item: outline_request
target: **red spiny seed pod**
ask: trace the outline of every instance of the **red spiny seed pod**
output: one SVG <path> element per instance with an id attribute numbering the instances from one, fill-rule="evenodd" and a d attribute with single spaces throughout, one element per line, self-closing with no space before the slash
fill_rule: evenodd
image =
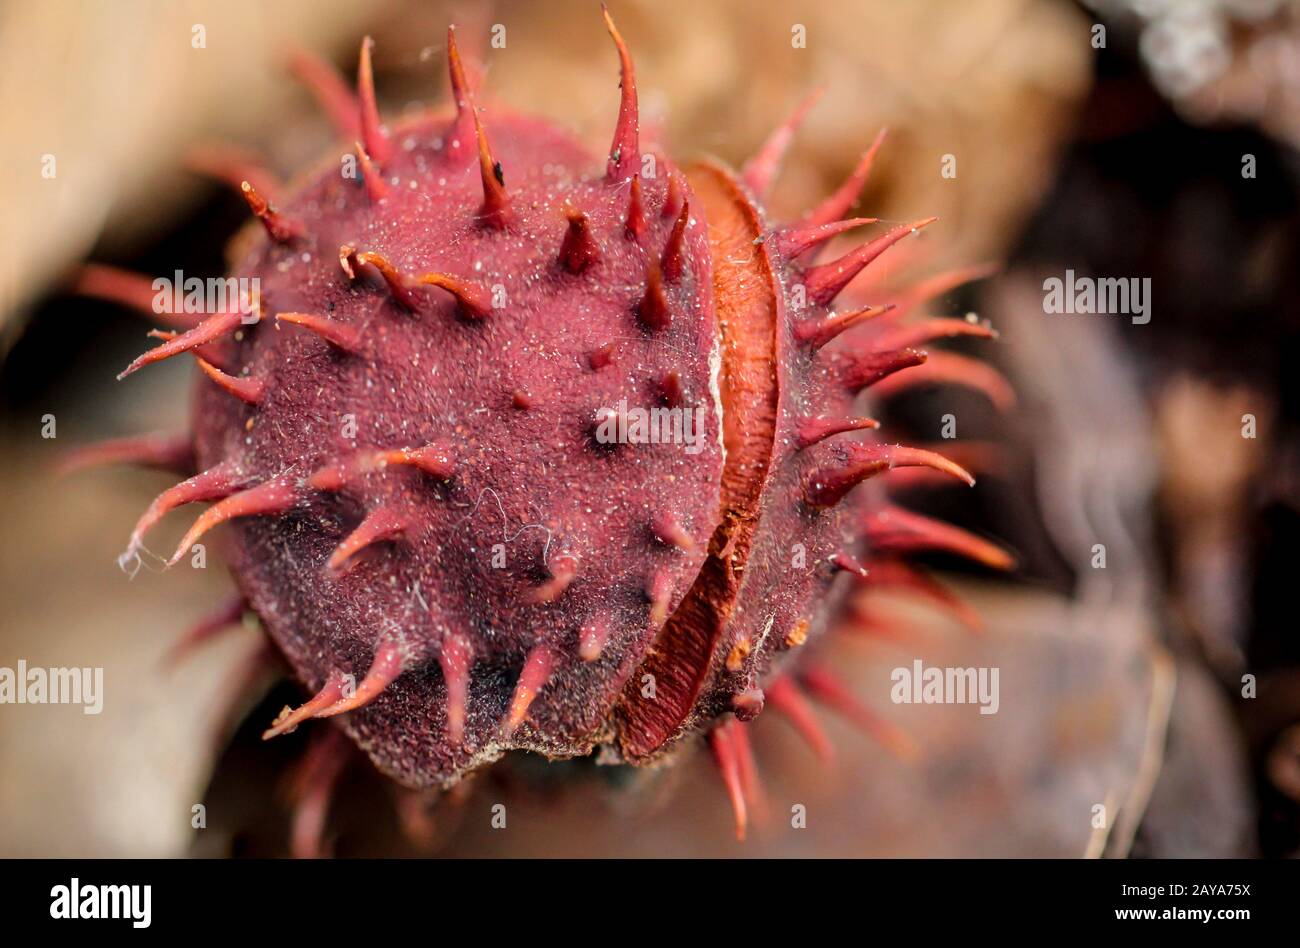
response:
<path id="1" fill-rule="evenodd" d="M 686 742 L 707 734 L 743 827 L 749 747 L 741 727 L 769 702 L 825 751 L 802 688 L 874 727 L 880 724 L 832 678 L 803 659 L 804 644 L 824 632 L 846 587 L 875 574 L 943 596 L 898 558 L 935 545 L 1004 567 L 1002 552 L 957 530 L 888 505 L 874 476 L 913 466 L 972 482 L 964 468 L 933 452 L 883 441 L 859 406 L 863 390 L 928 362 L 922 346 L 944 335 L 991 335 L 986 327 L 953 319 L 901 323 L 906 305 L 834 309 L 837 296 L 867 265 L 933 219 L 895 226 L 829 263 L 816 259 L 822 244 L 872 219 L 846 219 L 882 140 L 878 138 L 843 187 L 797 222 L 771 224 L 762 204 L 800 115 L 789 120 L 739 174 L 711 160 L 681 165 L 642 148 L 632 59 L 606 13 L 621 63 L 621 103 L 609 156 L 603 161 L 560 129 L 532 117 L 481 112 L 448 31 L 452 111 L 412 113 L 386 127 L 375 104 L 368 39 L 361 50 L 358 100 L 305 64 L 353 152 L 355 177 L 333 164 L 272 195 L 270 177 L 227 166 L 266 233 L 245 236 L 233 276 L 260 288 L 248 311 L 170 318 L 173 331 L 122 374 L 188 351 L 200 362 L 191 437 L 134 439 L 87 451 L 73 462 L 130 459 L 188 467 L 192 476 L 159 496 L 133 531 L 127 558 L 141 554 L 146 533 L 165 513 L 187 502 L 211 502 L 175 551 L 174 564 L 209 530 L 229 520 L 230 565 L 242 595 L 311 697 L 270 724 L 269 738 L 317 718 L 333 718 L 382 771 L 409 788 L 446 787 L 513 748 L 565 759 L 594 751 L 635 765 L 655 763 Z M 138 301 L 136 278 L 88 269 L 83 290 Z M 989 376 L 962 363 L 924 376 L 990 387 Z"/>

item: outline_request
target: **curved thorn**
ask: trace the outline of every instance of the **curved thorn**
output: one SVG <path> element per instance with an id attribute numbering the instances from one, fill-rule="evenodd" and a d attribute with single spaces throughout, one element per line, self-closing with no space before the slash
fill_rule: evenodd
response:
<path id="1" fill-rule="evenodd" d="M 414 310 L 418 309 L 419 299 L 414 290 L 414 282 L 389 262 L 382 254 L 370 251 L 344 254 L 345 249 L 352 251 L 352 247 L 340 247 L 340 260 L 344 265 L 345 272 L 351 270 L 350 276 L 354 275 L 357 267 L 368 265 L 378 270 L 396 301 L 406 309 Z"/>
<path id="2" fill-rule="evenodd" d="M 359 123 L 365 151 L 381 166 L 388 161 L 392 150 L 392 143 L 380 119 L 375 93 L 371 57 L 371 51 L 374 44 L 371 37 L 365 36 L 361 46 L 358 68 L 357 88 L 359 103 Z"/>
<path id="3" fill-rule="evenodd" d="M 222 371 L 203 358 L 196 355 L 196 360 L 201 370 L 217 385 L 228 393 L 250 405 L 260 405 L 264 398 L 267 386 L 265 380 L 252 377 L 234 377 Z"/>
<path id="4" fill-rule="evenodd" d="M 639 243 L 643 241 L 647 231 L 647 224 L 645 216 L 643 192 L 640 175 L 633 175 L 629 189 L 629 200 L 628 209 L 625 220 L 625 236 Z"/>
<path id="5" fill-rule="evenodd" d="M 680 522 L 674 513 L 665 510 L 655 514 L 651 521 L 651 529 L 656 538 L 664 544 L 677 547 L 687 553 L 694 553 L 697 548 L 697 544 Z"/>
<path id="6" fill-rule="evenodd" d="M 549 565 L 551 578 L 526 593 L 523 601 L 536 604 L 554 602 L 565 592 L 576 576 L 578 567 L 577 559 L 569 555 L 561 555 L 554 558 Z"/>
<path id="7" fill-rule="evenodd" d="M 420 285 L 435 286 L 453 295 L 465 314 L 474 318 L 481 318 L 490 313 L 492 306 L 491 296 L 486 291 L 450 274 L 430 272 L 413 279 L 407 276 L 395 267 L 381 254 L 374 252 L 362 252 L 354 256 L 357 265 L 370 265 L 379 271 L 395 299 L 407 309 L 418 310 L 419 300 L 414 288 Z"/>
<path id="8" fill-rule="evenodd" d="M 966 469 L 940 454 L 931 450 L 894 444 L 896 445 L 876 445 L 862 446 L 861 455 L 874 454 L 886 457 L 889 462 L 889 469 L 904 467 L 926 467 L 951 476 L 963 482 L 968 486 L 974 486 L 975 478 Z"/>
<path id="9" fill-rule="evenodd" d="M 438 661 L 442 671 L 446 688 L 446 725 L 448 742 L 457 746 L 462 743 L 466 718 L 473 650 L 469 639 L 457 634 L 450 634 L 444 639 Z"/>
<path id="10" fill-rule="evenodd" d="M 344 244 L 339 246 L 338 259 L 341 267 L 348 279 L 353 281 L 356 277 L 355 265 L 357 264 L 356 255 L 356 248 L 350 245 Z"/>
<path id="11" fill-rule="evenodd" d="M 671 577 L 665 569 L 656 569 L 648 577 L 646 587 L 646 595 L 650 603 L 649 620 L 651 626 L 656 629 L 662 627 L 668 619 L 672 590 L 672 582 Z"/>
<path id="12" fill-rule="evenodd" d="M 682 203 L 687 199 L 686 188 L 680 171 L 674 166 L 670 166 L 667 171 L 667 185 L 664 203 L 660 214 L 665 218 L 673 217 L 678 211 Z"/>
<path id="13" fill-rule="evenodd" d="M 280 514 L 291 508 L 298 501 L 298 490 L 289 478 L 278 478 L 227 497 L 212 506 L 199 517 L 179 544 L 168 565 L 175 565 L 192 545 L 209 530 L 218 525 L 238 517 Z"/>
<path id="14" fill-rule="evenodd" d="M 903 555 L 918 552 L 944 552 L 968 559 L 996 570 L 1013 570 L 1016 565 L 1015 557 L 997 545 L 961 528 L 896 507 L 891 506 L 875 512 L 865 522 L 865 536 L 878 553 Z"/>
<path id="15" fill-rule="evenodd" d="M 823 244 L 841 234 L 858 227 L 878 223 L 880 219 L 861 217 L 831 222 L 827 224 L 811 226 L 794 225 L 775 232 L 776 246 L 784 258 L 793 259 Z"/>
<path id="16" fill-rule="evenodd" d="M 670 283 L 677 283 L 685 273 L 686 265 L 685 230 L 690 218 L 689 201 L 684 201 L 682 207 L 667 241 L 663 252 L 661 265 L 664 278 Z"/>
<path id="17" fill-rule="evenodd" d="M 809 112 L 825 92 L 825 86 L 818 86 L 796 108 L 792 114 L 772 131 L 754 155 L 741 169 L 741 180 L 759 198 L 765 197 L 778 172 L 794 136 Z"/>
<path id="18" fill-rule="evenodd" d="M 205 319 L 195 327 L 144 353 L 136 358 L 117 378 L 121 380 L 146 366 L 177 355 L 214 341 L 236 331 L 242 324 L 242 314 L 237 313 L 218 313 Z"/>
<path id="19" fill-rule="evenodd" d="M 79 270 L 69 289 L 71 293 L 121 305 L 182 331 L 197 327 L 203 318 L 200 314 L 178 313 L 157 306 L 160 296 L 170 305 L 170 294 L 155 288 L 155 278 L 110 266 L 98 264 L 84 264 Z"/>
<path id="20" fill-rule="evenodd" d="M 657 263 L 652 260 L 647 269 L 645 293 L 637 308 L 637 314 L 640 321 L 651 332 L 663 332 L 671 327 L 672 317 L 664 287 L 661 269 Z"/>
<path id="21" fill-rule="evenodd" d="M 242 594 L 235 594 L 214 610 L 202 617 L 188 628 L 184 634 L 167 650 L 160 663 L 164 668 L 172 668 L 196 648 L 226 629 L 240 625 L 249 605 Z"/>
<path id="22" fill-rule="evenodd" d="M 609 342 L 591 351 L 588 355 L 588 363 L 593 370 L 598 370 L 612 363 L 617 343 Z"/>
<path id="23" fill-rule="evenodd" d="M 443 446 L 435 443 L 416 449 L 402 448 L 398 449 L 362 451 L 343 461 L 325 465 L 309 476 L 306 482 L 313 489 L 330 492 L 341 491 L 350 479 L 379 470 L 391 465 L 409 465 L 440 479 L 446 480 L 454 476 L 455 470 L 450 454 Z"/>
<path id="24" fill-rule="evenodd" d="M 981 361 L 949 352 L 931 352 L 924 366 L 911 373 L 886 381 L 874 390 L 880 398 L 889 398 L 906 391 L 929 385 L 950 384 L 970 388 L 985 394 L 998 410 L 1006 412 L 1016 405 L 1016 394 L 1010 382 L 997 370 Z"/>
<path id="25" fill-rule="evenodd" d="M 295 312 L 286 312 L 276 314 L 276 320 L 300 326 L 311 331 L 332 345 L 350 354 L 360 353 L 361 348 L 361 331 L 353 326 L 315 314 Z"/>
<path id="26" fill-rule="evenodd" d="M 599 658 L 609 638 L 611 622 L 608 616 L 602 614 L 593 617 L 581 626 L 579 633 L 579 655 L 582 660 L 588 662 L 594 661 Z"/>
<path id="27" fill-rule="evenodd" d="M 229 462 L 222 462 L 215 466 L 167 489 L 157 496 L 139 519 L 133 529 L 126 552 L 122 555 L 122 560 L 128 559 L 142 548 L 144 535 L 171 510 L 189 503 L 222 500 L 245 483 L 245 479 L 236 473 L 233 465 Z"/>
<path id="28" fill-rule="evenodd" d="M 365 188 L 370 199 L 374 201 L 380 200 L 386 197 L 389 189 L 387 183 L 383 181 L 382 176 L 371 157 L 361 142 L 357 140 L 354 144 L 357 154 L 358 163 L 361 168 Z"/>
<path id="29" fill-rule="evenodd" d="M 766 694 L 774 710 L 788 720 L 820 759 L 828 763 L 834 760 L 834 748 L 822 728 L 810 703 L 796 683 L 783 675 L 768 686 Z"/>
<path id="30" fill-rule="evenodd" d="M 831 313 L 824 317 L 804 320 L 795 324 L 793 330 L 796 340 L 807 344 L 814 352 L 850 329 L 888 313 L 892 308 L 892 303 L 881 306 L 870 306 L 842 313 Z"/>
<path id="31" fill-rule="evenodd" d="M 326 570 L 331 573 L 336 573 L 354 556 L 362 550 L 376 543 L 393 539 L 404 533 L 410 525 L 405 518 L 388 508 L 380 507 L 368 513 L 361 523 L 343 540 L 337 546 L 327 561 Z"/>
<path id="32" fill-rule="evenodd" d="M 734 743 L 742 791 L 749 807 L 755 816 L 755 821 L 759 823 L 764 821 L 767 810 L 767 803 L 759 775 L 748 728 L 744 722 L 738 719 L 734 723 L 731 733 Z"/>
<path id="33" fill-rule="evenodd" d="M 846 572 L 862 580 L 867 580 L 869 573 L 868 569 L 858 560 L 847 552 L 840 551 L 833 555 L 830 561 L 836 570 Z"/>
<path id="34" fill-rule="evenodd" d="M 331 799 L 338 781 L 349 760 L 349 745 L 338 729 L 328 728 L 313 734 L 308 750 L 293 774 L 291 794 L 293 807 L 289 846 L 291 857 L 298 859 L 316 859 L 329 855 L 324 837 Z"/>
<path id="35" fill-rule="evenodd" d="M 975 480 L 967 471 L 937 453 L 899 445 L 848 443 L 841 446 L 845 456 L 843 461 L 814 469 L 805 481 L 804 499 L 811 506 L 821 508 L 833 506 L 838 503 L 856 486 L 863 481 L 896 467 L 923 466 L 946 472 L 972 486 Z"/>
<path id="36" fill-rule="evenodd" d="M 357 99 L 338 70 L 332 64 L 306 49 L 294 49 L 289 60 L 289 69 L 305 86 L 324 112 L 335 129 L 337 136 L 345 141 L 355 140 L 360 135 L 359 106 Z"/>
<path id="37" fill-rule="evenodd" d="M 658 387 L 665 404 L 672 408 L 681 407 L 685 399 L 685 391 L 680 371 L 674 370 L 668 370 L 658 379 Z"/>
<path id="38" fill-rule="evenodd" d="M 449 274 L 430 272 L 422 275 L 417 279 L 420 284 L 436 286 L 454 296 L 465 314 L 473 319 L 482 319 L 492 311 L 492 298 L 489 292 Z"/>
<path id="39" fill-rule="evenodd" d="M 741 726 L 733 720 L 717 726 L 708 735 L 708 743 L 728 795 L 734 815 L 736 837 L 741 843 L 745 840 L 748 818 L 747 807 L 740 772 L 740 765 L 732 729 Z"/>
<path id="40" fill-rule="evenodd" d="M 342 490 L 345 485 L 350 472 L 346 464 L 339 463 L 324 466 L 311 474 L 306 481 L 307 485 L 313 489 L 328 492 L 336 492 Z"/>
<path id="41" fill-rule="evenodd" d="M 183 473 L 194 472 L 194 453 L 192 436 L 188 433 L 178 434 L 161 432 L 123 437 L 78 446 L 63 453 L 55 468 L 55 476 L 62 477 L 87 468 L 119 464 L 130 464 Z"/>
<path id="42" fill-rule="evenodd" d="M 240 190 L 254 215 L 261 221 L 270 239 L 278 243 L 287 244 L 301 237 L 304 232 L 302 225 L 296 221 L 286 218 L 273 208 L 263 196 L 259 194 L 250 182 L 246 180 L 239 183 Z"/>
<path id="43" fill-rule="evenodd" d="M 480 214 L 483 221 L 491 227 L 502 228 L 509 223 L 511 215 L 508 195 L 506 191 L 503 166 L 493 157 L 486 133 L 478 113 L 473 113 L 484 199 Z"/>
<path id="44" fill-rule="evenodd" d="M 897 318 L 901 317 L 919 305 L 945 295 L 966 284 L 984 279 L 998 272 L 1001 268 L 997 262 L 986 262 L 952 269 L 929 277 L 899 291 L 895 300 L 898 306 Z"/>
<path id="45" fill-rule="evenodd" d="M 895 227 L 885 234 L 858 247 L 836 260 L 825 264 L 812 267 L 805 272 L 804 280 L 809 300 L 818 305 L 826 306 L 869 264 L 905 237 L 916 233 L 939 218 L 930 217 Z"/>
<path id="46" fill-rule="evenodd" d="M 230 367 L 226 353 L 222 352 L 216 343 L 195 347 L 189 351 L 196 356 L 201 356 L 214 366 L 224 371 L 228 371 Z M 146 337 L 168 341 L 176 339 L 181 333 L 173 330 L 154 329 L 146 333 Z"/>
<path id="47" fill-rule="evenodd" d="M 315 716 L 321 711 L 333 705 L 342 698 L 346 677 L 342 672 L 335 670 L 330 673 L 321 689 L 305 703 L 296 708 L 285 706 L 266 731 L 262 735 L 262 740 L 268 740 L 294 731 L 299 724 Z"/>
<path id="48" fill-rule="evenodd" d="M 380 452 L 376 457 L 379 462 L 389 465 L 407 465 L 415 467 L 427 474 L 446 481 L 454 476 L 455 466 L 447 449 L 439 444 L 430 444 L 417 449 L 399 449 Z"/>
<path id="49" fill-rule="evenodd" d="M 844 216 L 854 205 L 869 175 L 877 153 L 887 134 L 887 129 L 882 128 L 851 174 L 837 191 L 807 214 L 803 220 L 804 225 L 811 226 L 828 223 Z"/>
<path id="50" fill-rule="evenodd" d="M 865 640 L 890 642 L 896 645 L 912 649 L 926 647 L 928 640 L 913 624 L 894 616 L 883 614 L 877 609 L 871 608 L 871 604 L 859 601 L 850 601 L 848 608 L 848 618 L 841 620 L 840 628 L 849 634 Z"/>
<path id="51" fill-rule="evenodd" d="M 586 214 L 576 208 L 570 207 L 565 211 L 568 224 L 559 253 L 559 263 L 569 272 L 575 274 L 581 273 L 600 259 L 600 250 L 591 228 Z"/>
<path id="52" fill-rule="evenodd" d="M 978 476 L 995 473 L 1002 469 L 999 446 L 988 442 L 972 440 L 944 440 L 936 443 L 919 442 L 915 446 L 939 451 Z M 946 485 L 947 477 L 927 469 L 913 468 L 894 472 L 887 486 L 892 491 L 917 485 L 924 486 Z"/>
<path id="53" fill-rule="evenodd" d="M 372 701 L 401 675 L 404 663 L 402 652 L 398 645 L 390 641 L 384 641 L 377 647 L 369 670 L 350 696 L 345 696 L 323 709 L 316 712 L 312 717 L 321 718 L 331 717 L 363 707 Z"/>
<path id="54" fill-rule="evenodd" d="M 905 761 L 912 761 L 919 757 L 919 748 L 909 734 L 880 716 L 860 702 L 834 674 L 814 663 L 806 662 L 799 672 L 799 680 L 815 698 L 834 710 L 876 740 L 897 757 Z"/>
<path id="55" fill-rule="evenodd" d="M 987 323 L 971 318 L 936 318 L 924 320 L 908 326 L 901 326 L 889 329 L 872 340 L 873 347 L 880 349 L 890 349 L 920 346 L 939 339 L 963 336 L 997 339 L 999 334 Z"/>
<path id="56" fill-rule="evenodd" d="M 607 27 L 616 47 L 620 61 L 620 81 L 621 95 L 619 111 L 607 166 L 607 178 L 612 181 L 621 180 L 628 175 L 628 168 L 635 170 L 640 161 L 639 148 L 639 120 L 637 94 L 633 63 L 628 50 L 607 8 L 602 3 L 602 11 Z"/>
<path id="57" fill-rule="evenodd" d="M 873 559 L 871 571 L 865 583 L 866 588 L 911 592 L 915 593 L 949 614 L 958 622 L 972 633 L 979 634 L 984 630 L 984 623 L 978 612 L 953 591 L 924 571 L 912 565 L 893 558 Z"/>
<path id="58" fill-rule="evenodd" d="M 835 418 L 825 416 L 801 417 L 796 420 L 796 444 L 799 449 L 805 449 L 833 435 L 850 431 L 880 428 L 879 420 L 867 417 Z"/>
<path id="59" fill-rule="evenodd" d="M 938 489 L 950 486 L 951 482 L 947 475 L 928 468 L 898 468 L 893 471 L 890 480 L 884 487 L 893 495 L 921 489 Z"/>
<path id="60" fill-rule="evenodd" d="M 523 720 L 534 700 L 550 679 L 553 670 L 554 656 L 550 649 L 543 645 L 535 645 L 528 654 L 512 697 L 506 719 L 503 723 L 504 736 L 509 736 Z"/>
<path id="61" fill-rule="evenodd" d="M 230 372 L 230 361 L 217 343 L 194 347 L 190 352 L 197 356 L 201 356 L 211 364 L 225 372 Z M 152 329 L 145 335 L 149 338 L 169 341 L 178 337 L 180 333 L 174 330 Z"/>
<path id="62" fill-rule="evenodd" d="M 467 140 L 473 130 L 473 117 L 474 109 L 468 82 L 456 39 L 454 25 L 449 25 L 447 35 L 447 51 L 450 87 L 457 114 L 455 136 L 461 140 Z"/>
<path id="63" fill-rule="evenodd" d="M 857 392 L 877 384 L 897 372 L 925 364 L 929 356 L 926 351 L 910 349 L 887 351 L 873 351 L 843 354 L 837 365 L 840 377 L 846 387 L 851 391 Z"/>
<path id="64" fill-rule="evenodd" d="M 184 158 L 184 165 L 190 170 L 224 184 L 236 190 L 242 190 L 243 181 L 249 181 L 258 193 L 265 195 L 268 201 L 272 201 L 283 185 L 276 175 L 263 165 L 260 156 L 248 149 L 232 145 L 210 143 L 189 151 Z"/>

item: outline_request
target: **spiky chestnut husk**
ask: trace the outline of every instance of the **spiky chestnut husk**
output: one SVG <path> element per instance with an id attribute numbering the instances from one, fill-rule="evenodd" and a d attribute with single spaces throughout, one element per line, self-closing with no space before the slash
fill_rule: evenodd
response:
<path id="1" fill-rule="evenodd" d="M 678 169 L 662 156 L 642 162 L 632 61 L 610 21 L 622 64 L 622 108 L 605 165 L 556 127 L 521 115 L 492 115 L 490 140 L 448 32 L 454 115 L 416 114 L 386 130 L 374 104 L 367 40 L 360 60 L 359 181 L 341 176 L 332 161 L 275 203 L 236 174 L 266 234 L 249 238 L 232 276 L 257 279 L 256 323 L 226 312 L 178 330 L 126 370 L 187 351 L 200 358 L 193 443 L 137 446 L 137 457 L 177 458 L 191 450 L 201 473 L 163 494 L 141 521 L 127 553 L 139 554 L 145 530 L 175 505 L 216 500 L 180 544 L 174 562 L 209 528 L 232 519 L 232 569 L 244 596 L 313 698 L 279 716 L 267 736 L 286 732 L 311 717 L 335 717 L 381 770 L 410 787 L 446 786 L 512 748 L 569 758 L 604 744 L 629 763 L 657 762 L 685 738 L 707 731 L 739 812 L 747 746 L 725 718 L 752 719 L 770 689 L 774 704 L 815 734 L 785 666 L 825 625 L 845 587 L 836 576 L 864 577 L 864 560 L 937 543 L 995 561 L 1001 554 L 957 532 L 887 507 L 869 478 L 899 466 L 924 466 L 971 482 L 965 470 L 931 452 L 879 442 L 854 406 L 862 389 L 927 360 L 918 345 L 947 334 L 990 334 L 986 327 L 948 319 L 902 328 L 884 306 L 834 313 L 834 298 L 871 261 L 930 220 L 895 227 L 831 263 L 814 263 L 818 246 L 867 219 L 838 220 L 854 203 L 880 139 L 839 192 L 794 225 L 770 224 L 760 202 L 798 118 L 783 126 L 740 175 L 708 160 Z M 688 444 L 600 444 L 594 432 L 619 407 L 697 409 L 703 430 Z M 887 326 L 851 347 L 822 347 L 869 319 Z M 809 686 L 844 704 L 823 676 L 808 673 Z"/>

